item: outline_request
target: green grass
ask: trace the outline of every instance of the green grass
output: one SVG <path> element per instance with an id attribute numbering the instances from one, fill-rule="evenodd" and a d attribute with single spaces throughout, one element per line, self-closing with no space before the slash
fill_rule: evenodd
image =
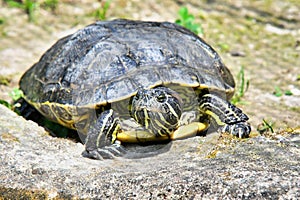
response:
<path id="1" fill-rule="evenodd" d="M 5 37 L 7 34 L 5 30 L 5 27 L 6 19 L 1 17 L 0 15 L 0 37 L 3 36 L 1 37 Z M 2 84 L 2 77 L 0 74 L 0 84 Z M 1 46 L 0 48 L 1 50 Z"/>
<path id="2" fill-rule="evenodd" d="M 11 77 L 7 76 L 0 75 L 0 85 L 8 85 L 11 81 Z"/>
<path id="3" fill-rule="evenodd" d="M 101 7 L 92 13 L 93 16 L 98 20 L 106 20 L 107 18 L 107 12 L 110 6 L 111 1 L 109 0 L 107 1 L 105 1 L 101 2 Z"/>
<path id="4" fill-rule="evenodd" d="M 273 94 L 278 97 L 282 96 L 283 94 L 281 89 L 277 86 L 275 86 Z"/>
<path id="5" fill-rule="evenodd" d="M 20 89 L 16 88 L 14 88 L 9 94 L 9 96 L 13 99 L 11 100 L 15 101 L 23 97 L 23 93 Z M 15 105 L 8 102 L 2 99 L 0 99 L 0 104 L 4 105 L 5 106 L 10 109 L 13 109 Z"/>
<path id="6" fill-rule="evenodd" d="M 273 94 L 277 97 L 280 97 L 284 95 L 289 96 L 293 95 L 293 93 L 289 90 L 287 90 L 283 91 L 280 87 L 276 86 L 275 86 Z"/>
<path id="7" fill-rule="evenodd" d="M 53 12 L 57 9 L 59 2 L 59 0 L 45 0 L 41 1 L 37 0 L 22 0 L 24 1 L 16 0 L 4 0 L 4 1 L 8 6 L 21 9 L 28 15 L 28 20 L 31 22 L 36 22 L 37 18 L 38 12 L 41 7 L 47 9 L 51 9 L 52 13 Z"/>
<path id="8" fill-rule="evenodd" d="M 39 8 L 39 4 L 38 1 L 32 0 L 26 0 L 22 1 L 14 0 L 4 0 L 7 4 L 8 5 L 11 7 L 19 8 L 23 10 L 28 14 L 28 18 L 30 22 L 34 22 L 36 19 L 36 13 Z"/>
<path id="9" fill-rule="evenodd" d="M 269 122 L 266 120 L 264 118 L 262 124 L 258 126 L 257 131 L 261 134 L 265 133 L 269 131 L 272 133 L 274 133 L 274 127 L 273 129 L 274 124 L 273 122 Z"/>
<path id="10" fill-rule="evenodd" d="M 10 109 L 14 108 L 13 107 L 10 103 L 2 99 L 0 99 L 0 104 L 5 106 L 6 107 Z"/>
<path id="11" fill-rule="evenodd" d="M 175 23 L 184 27 L 188 29 L 198 35 L 203 35 L 203 30 L 201 25 L 194 22 L 195 18 L 194 15 L 190 14 L 187 8 L 182 6 L 178 12 L 179 17 L 180 18 L 176 19 Z"/>
<path id="12" fill-rule="evenodd" d="M 4 24 L 5 22 L 4 18 L 0 17 L 0 25 Z"/>
<path id="13" fill-rule="evenodd" d="M 44 1 L 41 6 L 46 9 L 49 9 L 53 12 L 55 12 L 57 9 L 59 2 L 59 0 L 44 0 Z"/>
<path id="14" fill-rule="evenodd" d="M 239 103 L 241 104 L 245 104 L 247 102 L 243 101 L 242 100 L 243 96 L 244 96 L 248 89 L 250 84 L 250 82 L 249 80 L 245 80 L 245 75 L 244 68 L 245 67 L 241 66 L 240 70 L 237 76 L 237 82 L 236 91 L 234 95 L 231 100 L 231 103 L 235 105 Z"/>
<path id="15" fill-rule="evenodd" d="M 21 90 L 18 88 L 14 88 L 9 94 L 9 95 L 13 100 L 14 101 L 15 101 L 23 97 L 24 96 L 22 90 Z"/>
<path id="16" fill-rule="evenodd" d="M 218 45 L 221 51 L 225 52 L 229 52 L 230 48 L 230 46 L 226 43 L 220 43 L 216 44 Z"/>

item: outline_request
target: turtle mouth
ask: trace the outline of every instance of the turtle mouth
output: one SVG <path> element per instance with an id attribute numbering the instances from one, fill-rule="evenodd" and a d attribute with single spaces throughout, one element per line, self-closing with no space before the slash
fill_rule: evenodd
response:
<path id="1" fill-rule="evenodd" d="M 145 112 L 149 113 L 147 112 L 159 113 L 163 113 L 163 111 L 157 107 L 150 107 L 146 105 L 139 105 L 141 106 L 136 106 L 136 111 L 139 112 Z"/>

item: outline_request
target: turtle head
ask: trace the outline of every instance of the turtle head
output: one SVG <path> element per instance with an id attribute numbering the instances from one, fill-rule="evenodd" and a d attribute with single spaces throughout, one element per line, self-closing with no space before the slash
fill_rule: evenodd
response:
<path id="1" fill-rule="evenodd" d="M 131 113 L 132 117 L 140 124 L 153 133 L 158 136 L 170 134 L 177 126 L 182 113 L 182 101 L 178 93 L 168 88 L 164 87 L 158 87 L 150 89 L 139 89 L 136 95 L 132 98 Z"/>

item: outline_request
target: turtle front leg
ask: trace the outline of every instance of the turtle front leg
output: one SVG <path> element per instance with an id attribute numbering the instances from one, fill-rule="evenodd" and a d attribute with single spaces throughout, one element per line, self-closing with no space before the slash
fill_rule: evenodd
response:
<path id="1" fill-rule="evenodd" d="M 222 132 L 227 132 L 241 138 L 248 137 L 251 131 L 251 128 L 248 122 L 248 116 L 242 112 L 242 110 L 225 100 L 221 98 L 214 94 L 206 94 L 201 97 L 200 102 L 200 110 L 204 113 L 213 118 L 213 120 L 218 124 L 216 125 L 220 126 L 219 130 Z"/>
<path id="2" fill-rule="evenodd" d="M 111 109 L 102 112 L 94 124 L 90 128 L 88 132 L 87 137 L 85 141 L 85 151 L 83 152 L 83 156 L 95 159 L 101 160 L 109 158 L 113 158 L 117 156 L 124 154 L 125 150 L 120 143 L 116 142 L 116 137 L 118 132 L 120 128 L 119 119 L 115 116 L 114 111 Z"/>

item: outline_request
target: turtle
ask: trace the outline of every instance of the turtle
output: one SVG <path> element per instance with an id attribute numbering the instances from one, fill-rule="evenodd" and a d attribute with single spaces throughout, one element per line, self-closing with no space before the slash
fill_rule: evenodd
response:
<path id="1" fill-rule="evenodd" d="M 127 153 L 122 143 L 158 143 L 162 141 L 169 141 L 198 135 L 213 130 L 221 132 L 226 132 L 241 138 L 248 137 L 251 130 L 247 115 L 229 101 L 234 94 L 235 82 L 231 73 L 225 65 L 216 51 L 200 37 L 183 27 L 171 22 L 140 21 L 124 19 L 117 19 L 108 21 L 98 21 L 60 39 L 48 50 L 41 56 L 40 60 L 24 73 L 20 80 L 20 88 L 24 94 L 24 99 L 45 117 L 66 127 L 77 131 L 85 146 L 83 156 L 99 160 L 118 157 Z"/>

